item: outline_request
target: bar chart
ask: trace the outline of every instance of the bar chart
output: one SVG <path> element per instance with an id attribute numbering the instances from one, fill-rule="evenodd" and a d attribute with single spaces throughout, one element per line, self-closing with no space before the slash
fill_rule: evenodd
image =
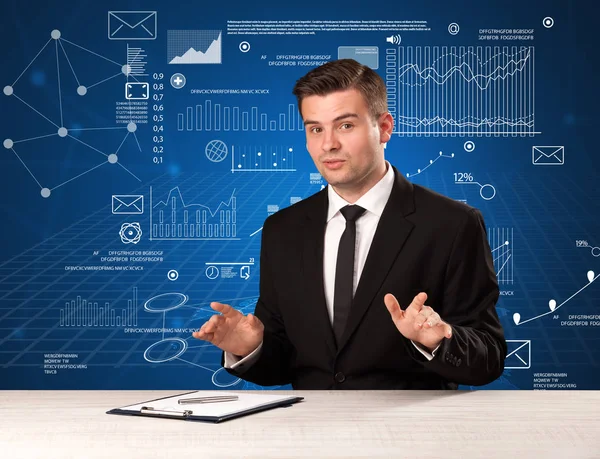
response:
<path id="1" fill-rule="evenodd" d="M 112 307 L 110 303 L 106 301 L 103 306 L 97 302 L 83 298 L 79 295 L 73 300 L 65 302 L 65 306 L 60 311 L 60 326 L 63 327 L 106 327 L 137 326 L 138 322 L 138 311 L 137 307 L 138 297 L 138 291 L 137 287 L 133 287 L 132 298 L 127 301 L 127 307 L 120 310 L 120 314 L 118 314 L 116 309 Z"/>
<path id="2" fill-rule="evenodd" d="M 295 104 L 289 104 L 287 111 L 281 112 L 273 116 L 263 111 L 257 106 L 253 106 L 247 109 L 237 106 L 224 105 L 207 99 L 204 103 L 186 107 L 185 111 L 177 114 L 177 131 L 243 131 L 247 132 L 254 131 L 304 131 L 304 126 Z"/>

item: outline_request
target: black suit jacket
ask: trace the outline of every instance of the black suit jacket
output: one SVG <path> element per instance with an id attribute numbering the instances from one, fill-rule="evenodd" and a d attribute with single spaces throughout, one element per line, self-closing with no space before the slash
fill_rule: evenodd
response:
<path id="1" fill-rule="evenodd" d="M 507 344 L 495 308 L 499 291 L 483 219 L 478 210 L 409 182 L 394 167 L 395 181 L 391 195 L 380 219 L 359 283 L 343 337 L 337 347 L 327 311 L 323 281 L 323 254 L 328 198 L 326 189 L 269 217 L 263 227 L 260 263 L 260 296 L 254 313 L 266 326 L 260 359 L 250 367 L 227 371 L 248 381 L 265 386 L 291 384 L 296 389 L 456 389 L 458 384 L 481 385 L 489 383 L 502 375 Z M 418 293 L 422 291 L 428 294 L 427 302 L 453 329 L 453 337 L 443 340 L 433 360 L 429 361 L 397 330 L 383 301 L 385 293 L 393 293 L 404 310 Z"/>

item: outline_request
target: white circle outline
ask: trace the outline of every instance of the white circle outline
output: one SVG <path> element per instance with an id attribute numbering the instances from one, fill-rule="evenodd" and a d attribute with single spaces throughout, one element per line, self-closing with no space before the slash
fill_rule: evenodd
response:
<path id="1" fill-rule="evenodd" d="M 175 292 L 167 292 L 169 293 L 164 293 L 151 298 L 147 300 L 144 304 L 144 310 L 148 312 L 154 313 L 158 313 L 167 312 L 178 308 L 186 304 L 189 299 L 189 296 L 181 293 Z M 150 308 L 149 303 L 161 297 L 167 296 L 170 295 L 178 295 L 181 299 L 181 303 L 176 305 L 168 308 L 159 310 Z"/>
<path id="2" fill-rule="evenodd" d="M 173 360 L 177 358 L 181 355 L 187 350 L 188 344 L 186 341 L 180 338 L 167 338 L 160 341 L 156 342 L 152 344 L 145 350 L 143 355 L 144 359 L 150 363 L 164 363 Z M 152 360 L 147 356 L 148 352 L 154 347 L 168 341 L 173 341 L 181 343 L 183 345 L 181 350 L 175 355 L 166 359 L 162 360 Z"/>
<path id="3" fill-rule="evenodd" d="M 230 387 L 240 382 L 242 378 L 238 378 L 232 383 L 227 384 L 219 383 L 216 380 L 216 375 L 221 372 L 226 370 L 223 366 L 221 368 L 215 371 L 212 376 L 211 380 L 213 384 L 217 387 L 225 388 L 226 387 Z"/>
<path id="4" fill-rule="evenodd" d="M 496 194 L 496 190 L 495 187 L 490 184 L 486 184 L 481 187 L 480 192 L 481 197 L 485 200 L 490 200 L 494 198 Z M 490 187 L 493 191 L 493 192 L 492 196 L 488 198 L 483 195 L 483 191 L 485 187 Z"/>

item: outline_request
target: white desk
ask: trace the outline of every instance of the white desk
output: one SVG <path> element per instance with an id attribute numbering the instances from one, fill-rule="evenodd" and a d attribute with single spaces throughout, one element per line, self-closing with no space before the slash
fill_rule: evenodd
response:
<path id="1" fill-rule="evenodd" d="M 216 424 L 104 414 L 108 409 L 179 393 L 173 391 L 0 391 L 0 457 L 9 459 L 24 458 L 112 458 L 119 459 L 165 457 L 202 459 L 209 458 L 360 457 L 375 458 L 425 457 L 496 458 L 600 458 L 600 391 L 481 391 L 477 392 L 429 391 L 300 391 L 292 393 L 306 397 L 304 401 L 289 408 L 280 408 Z"/>

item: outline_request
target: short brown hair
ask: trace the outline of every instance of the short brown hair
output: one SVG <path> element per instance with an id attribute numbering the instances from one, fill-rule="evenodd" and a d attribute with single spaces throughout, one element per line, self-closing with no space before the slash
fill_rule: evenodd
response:
<path id="1" fill-rule="evenodd" d="M 388 111 L 386 87 L 382 78 L 372 69 L 352 59 L 341 59 L 328 62 L 312 70 L 298 80 L 292 92 L 297 98 L 299 111 L 302 116 L 301 108 L 302 100 L 306 97 L 314 95 L 324 96 L 334 92 L 350 89 L 357 89 L 363 96 L 367 104 L 372 119 L 377 120 L 379 116 Z"/>

